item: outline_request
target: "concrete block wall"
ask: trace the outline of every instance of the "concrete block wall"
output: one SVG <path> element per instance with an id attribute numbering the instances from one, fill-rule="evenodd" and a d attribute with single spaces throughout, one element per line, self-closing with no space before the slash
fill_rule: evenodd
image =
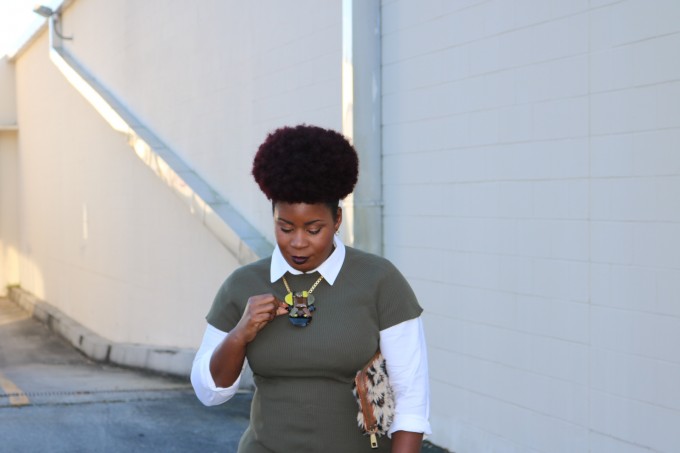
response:
<path id="1" fill-rule="evenodd" d="M 431 362 L 433 442 L 458 452 L 672 452 L 680 450 L 680 369 L 680 210 L 680 45 L 680 3 L 672 1 L 565 1 L 557 0 L 416 2 L 405 0 L 383 0 L 383 153 L 385 254 L 403 270 L 424 305 Z"/>

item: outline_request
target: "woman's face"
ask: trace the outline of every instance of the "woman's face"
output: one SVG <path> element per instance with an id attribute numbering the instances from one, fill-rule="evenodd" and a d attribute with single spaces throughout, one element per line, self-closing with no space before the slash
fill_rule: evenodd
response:
<path id="1" fill-rule="evenodd" d="M 309 204 L 303 203 L 296 203 L 276 202 L 274 208 L 275 233 L 278 246 L 287 262 L 295 269 L 304 272 L 313 270 L 320 266 L 330 255 L 333 250 L 333 238 L 342 221 L 342 211 L 338 209 L 337 220 L 334 221 L 331 209 L 324 203 Z"/>

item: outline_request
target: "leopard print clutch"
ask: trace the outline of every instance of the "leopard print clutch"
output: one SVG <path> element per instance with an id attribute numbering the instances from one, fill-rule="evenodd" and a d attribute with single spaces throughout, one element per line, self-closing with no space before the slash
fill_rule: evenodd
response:
<path id="1" fill-rule="evenodd" d="M 359 370 L 356 375 L 353 386 L 353 392 L 359 407 L 357 418 L 358 426 L 365 434 L 370 436 L 371 448 L 378 448 L 377 437 L 386 435 L 393 421 L 395 406 L 393 388 L 390 386 L 385 359 L 379 350 L 363 369 Z"/>

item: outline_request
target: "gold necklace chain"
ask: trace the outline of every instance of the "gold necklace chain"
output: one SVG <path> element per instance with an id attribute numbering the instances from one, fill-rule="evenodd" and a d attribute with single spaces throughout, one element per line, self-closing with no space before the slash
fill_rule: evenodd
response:
<path id="1" fill-rule="evenodd" d="M 306 293 L 311 294 L 318 285 L 324 278 L 322 274 L 316 281 Z M 285 286 L 288 293 L 293 293 L 284 275 L 283 277 L 283 281 Z"/>

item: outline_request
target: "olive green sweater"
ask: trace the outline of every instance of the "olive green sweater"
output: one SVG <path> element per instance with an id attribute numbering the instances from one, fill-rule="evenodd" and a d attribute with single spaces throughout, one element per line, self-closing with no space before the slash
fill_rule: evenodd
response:
<path id="1" fill-rule="evenodd" d="M 358 407 L 352 393 L 352 384 L 356 371 L 363 367 L 379 347 L 380 331 L 419 316 L 422 311 L 411 288 L 397 269 L 387 259 L 346 247 L 346 257 L 337 278 L 332 286 L 324 279 L 314 291 L 316 309 L 311 324 L 306 327 L 294 327 L 285 316 L 278 317 L 261 331 L 247 349 L 247 358 L 254 375 L 256 390 L 252 404 L 250 425 L 242 438 L 238 453 L 291 452 L 352 453 L 390 451 L 390 440 L 386 437 L 379 439 L 380 449 L 371 449 L 368 440 L 357 427 L 356 418 Z M 282 281 L 270 282 L 270 257 L 236 270 L 222 285 L 207 317 L 208 323 L 228 333 L 239 322 L 249 296 L 271 293 L 283 300 L 287 291 Z M 319 274 L 285 275 L 293 291 L 308 290 L 320 275 Z"/>

